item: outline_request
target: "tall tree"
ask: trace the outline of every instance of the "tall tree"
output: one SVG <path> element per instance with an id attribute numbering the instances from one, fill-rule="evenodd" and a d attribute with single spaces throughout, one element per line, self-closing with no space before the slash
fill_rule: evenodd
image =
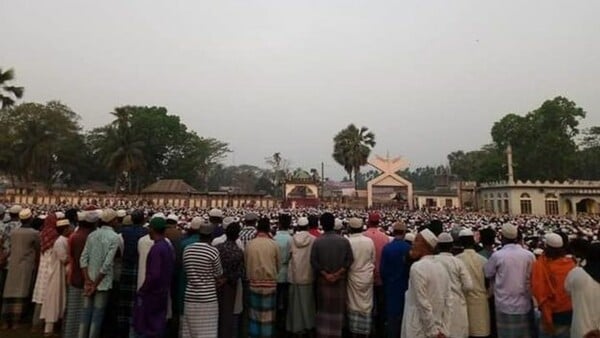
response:
<path id="1" fill-rule="evenodd" d="M 11 85 L 7 82 L 14 80 L 14 69 L 9 69 L 4 71 L 0 67 L 0 109 L 5 108 L 12 106 L 16 103 L 16 100 L 22 98 L 24 91 L 24 87 L 22 87 Z"/>
<path id="2" fill-rule="evenodd" d="M 354 178 L 355 188 L 358 189 L 358 176 L 360 172 L 360 168 L 366 164 L 372 148 L 376 145 L 374 133 L 370 132 L 367 127 L 357 128 L 354 124 L 350 124 L 349 126 L 339 132 L 334 138 L 334 144 L 333 157 L 336 162 L 342 166 L 349 176 Z"/>

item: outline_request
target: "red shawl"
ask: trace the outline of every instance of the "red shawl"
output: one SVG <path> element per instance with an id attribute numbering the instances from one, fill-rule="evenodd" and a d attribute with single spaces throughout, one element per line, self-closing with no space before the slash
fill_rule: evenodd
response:
<path id="1" fill-rule="evenodd" d="M 57 219 L 54 213 L 50 213 L 46 218 L 42 227 L 41 234 L 40 233 L 41 239 L 41 252 L 44 253 L 49 249 L 53 247 L 54 243 L 59 236 L 56 230 Z"/>

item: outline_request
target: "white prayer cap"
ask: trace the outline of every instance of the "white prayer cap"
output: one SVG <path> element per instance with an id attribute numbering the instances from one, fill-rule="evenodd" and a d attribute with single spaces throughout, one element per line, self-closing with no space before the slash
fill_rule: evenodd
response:
<path id="1" fill-rule="evenodd" d="M 125 210 L 121 209 L 119 210 L 117 210 L 117 217 L 120 218 L 124 218 L 127 214 L 127 212 Z"/>
<path id="2" fill-rule="evenodd" d="M 428 229 L 424 229 L 419 233 L 423 238 L 430 246 L 431 248 L 435 248 L 437 245 L 438 240 L 434 233 L 430 230 Z"/>
<path id="3" fill-rule="evenodd" d="M 537 249 L 534 249 L 533 253 L 535 254 L 533 255 L 540 256 L 543 254 L 543 251 L 544 253 L 543 249 L 539 248 L 535 248 Z"/>
<path id="4" fill-rule="evenodd" d="M 236 222 L 236 218 L 232 217 L 225 217 L 222 222 L 222 226 L 223 230 L 226 230 L 230 224 L 234 223 Z"/>
<path id="5" fill-rule="evenodd" d="M 21 205 L 14 205 L 9 208 L 9 214 L 18 215 L 22 209 L 23 209 Z"/>
<path id="6" fill-rule="evenodd" d="M 201 217 L 194 217 L 191 222 L 189 226 L 190 229 L 195 230 L 199 230 L 201 225 L 205 222 L 205 219 Z"/>
<path id="7" fill-rule="evenodd" d="M 27 208 L 26 209 L 22 209 L 18 214 L 20 219 L 22 220 L 26 220 L 32 217 L 32 213 L 31 209 Z"/>
<path id="8" fill-rule="evenodd" d="M 304 217 L 300 217 L 297 222 L 297 225 L 300 227 L 304 227 L 308 226 L 309 223 L 308 218 Z"/>
<path id="9" fill-rule="evenodd" d="M 103 210 L 101 215 L 100 218 L 103 222 L 108 223 L 109 223 L 114 220 L 117 216 L 116 211 L 110 208 L 108 208 Z"/>
<path id="10" fill-rule="evenodd" d="M 341 231 L 343 227 L 343 223 L 341 219 L 337 218 L 335 220 L 334 226 L 334 230 L 339 231 L 340 229 Z"/>
<path id="11" fill-rule="evenodd" d="M 414 242 L 415 238 L 415 234 L 411 232 L 410 232 L 406 234 L 404 239 L 406 240 L 404 241 L 412 242 L 410 243 Z"/>
<path id="12" fill-rule="evenodd" d="M 450 234 L 446 232 L 443 232 L 437 237 L 438 243 L 453 243 L 453 239 L 451 235 Z"/>
<path id="13" fill-rule="evenodd" d="M 507 223 L 502 226 L 502 236 L 508 239 L 516 239 L 518 236 L 518 227 L 512 224 L 508 223 Z"/>
<path id="14" fill-rule="evenodd" d="M 166 220 L 168 220 L 172 221 L 177 222 L 179 221 L 179 217 L 177 215 L 173 214 L 169 214 Z"/>
<path id="15" fill-rule="evenodd" d="M 151 218 L 151 219 L 156 218 L 162 218 L 166 220 L 166 216 L 162 212 L 158 212 L 158 213 L 153 214 Z"/>
<path id="16" fill-rule="evenodd" d="M 223 212 L 219 209 L 214 208 L 209 211 L 209 217 L 214 217 L 223 218 Z"/>
<path id="17" fill-rule="evenodd" d="M 348 223 L 349 223 L 349 227 L 353 229 L 362 229 L 363 227 L 363 223 L 362 219 L 354 217 L 355 218 L 351 218 Z"/>
<path id="18" fill-rule="evenodd" d="M 550 233 L 545 235 L 545 241 L 548 247 L 555 248 L 562 248 L 563 246 L 563 240 L 561 236 L 555 233 Z"/>
<path id="19" fill-rule="evenodd" d="M 65 218 L 65 214 L 63 212 L 57 211 L 59 212 L 55 212 L 55 215 L 57 219 L 61 219 Z"/>
<path id="20" fill-rule="evenodd" d="M 471 229 L 465 228 L 459 232 L 459 237 L 473 237 L 474 235 Z"/>
<path id="21" fill-rule="evenodd" d="M 77 213 L 77 220 L 80 221 L 84 221 L 85 219 L 85 217 L 86 213 L 81 211 Z"/>

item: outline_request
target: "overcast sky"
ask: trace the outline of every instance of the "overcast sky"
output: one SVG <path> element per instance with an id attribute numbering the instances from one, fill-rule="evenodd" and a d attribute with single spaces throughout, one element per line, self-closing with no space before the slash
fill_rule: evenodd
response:
<path id="1" fill-rule="evenodd" d="M 18 84 L 26 87 L 25 100 L 40 102 L 59 99 L 80 114 L 87 129 L 108 123 L 112 108 L 122 105 L 163 105 L 201 135 L 227 141 L 234 152 L 225 163 L 264 165 L 264 158 L 278 151 L 296 167 L 315 168 L 325 161 L 326 176 L 341 177 L 342 171 L 331 158 L 333 135 L 351 122 L 369 127 L 377 136 L 375 153 L 406 156 L 413 167 L 446 163 L 446 155 L 456 149 L 473 150 L 490 141 L 491 124 L 509 112 L 524 113 L 538 107 L 545 100 L 561 94 L 575 101 L 589 113 L 583 126 L 600 125 L 600 1 L 456 1 L 348 1 L 146 1 L 0 1 L 0 68 L 15 67 Z"/>

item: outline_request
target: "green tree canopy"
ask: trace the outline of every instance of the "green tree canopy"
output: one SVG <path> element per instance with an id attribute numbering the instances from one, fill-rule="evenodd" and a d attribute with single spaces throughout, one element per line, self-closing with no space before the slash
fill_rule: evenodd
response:
<path id="1" fill-rule="evenodd" d="M 354 124 L 350 124 L 349 126 L 339 132 L 334 138 L 334 144 L 333 157 L 336 162 L 342 166 L 349 176 L 354 178 L 355 188 L 358 188 L 360 168 L 366 164 L 372 148 L 376 145 L 374 133 L 370 132 L 367 127 L 357 128 Z"/>

